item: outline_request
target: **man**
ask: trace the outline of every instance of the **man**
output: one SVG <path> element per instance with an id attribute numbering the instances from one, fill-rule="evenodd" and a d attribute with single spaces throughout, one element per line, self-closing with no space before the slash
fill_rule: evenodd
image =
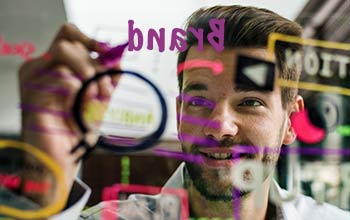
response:
<path id="1" fill-rule="evenodd" d="M 291 124 L 290 118 L 292 114 L 303 109 L 303 101 L 294 88 L 280 88 L 276 83 L 272 91 L 262 91 L 241 87 L 233 82 L 238 54 L 265 60 L 269 60 L 266 47 L 269 34 L 275 32 L 297 36 L 301 36 L 301 28 L 296 23 L 289 21 L 270 11 L 252 7 L 230 6 L 218 6 L 210 8 L 197 10 L 190 18 L 187 27 L 204 28 L 204 37 L 210 30 L 208 23 L 210 18 L 225 18 L 225 50 L 219 53 L 206 42 L 202 51 L 197 50 L 197 40 L 191 33 L 187 32 L 188 49 L 179 54 L 178 64 L 197 59 L 222 62 L 224 68 L 223 72 L 215 76 L 208 68 L 197 68 L 185 69 L 179 76 L 180 97 L 177 101 L 177 111 L 180 116 L 178 122 L 178 130 L 183 152 L 200 155 L 204 158 L 204 163 L 197 164 L 188 162 L 182 164 L 166 184 L 165 188 L 185 188 L 188 192 L 190 217 L 200 217 L 239 218 L 244 220 L 283 219 L 349 219 L 349 214 L 330 205 L 317 205 L 312 199 L 299 195 L 293 200 L 280 204 L 270 201 L 269 192 L 273 192 L 282 198 L 288 195 L 272 180 L 272 169 L 264 169 L 262 186 L 257 189 L 241 190 L 234 185 L 231 173 L 237 167 L 232 161 L 232 152 L 240 146 L 255 146 L 256 154 L 246 153 L 235 159 L 245 162 L 252 160 L 267 165 L 275 165 L 278 158 L 277 153 L 263 153 L 265 146 L 277 152 L 282 144 L 291 144 L 296 136 Z M 106 68 L 88 55 L 90 51 L 103 52 L 104 46 L 84 35 L 71 25 L 65 25 L 57 35 L 48 52 L 51 56 L 50 60 L 39 58 L 24 64 L 20 71 L 21 95 L 22 102 L 37 106 L 43 106 L 58 111 L 69 111 L 74 96 L 81 85 L 79 78 L 86 79 Z M 68 154 L 79 140 L 79 136 L 63 136 L 37 132 L 26 128 L 31 125 L 59 130 L 79 131 L 71 119 L 43 113 L 23 112 L 23 140 L 45 151 L 57 161 L 64 171 L 68 188 L 73 187 L 73 195 L 79 184 L 73 184 L 77 168 L 74 162 L 83 152 L 78 152 L 73 155 Z M 179 215 L 172 213 L 174 209 L 178 211 L 179 206 L 166 207 L 166 201 L 172 201 L 165 195 L 155 196 L 134 195 L 125 202 L 118 202 L 118 216 L 122 219 L 178 219 Z M 57 96 L 46 93 L 28 92 L 23 85 L 28 82 L 41 83 L 54 86 L 60 85 L 70 91 L 70 98 Z M 277 53 L 271 61 L 276 63 L 275 77 L 292 80 L 298 80 L 299 74 L 296 70 L 287 68 L 282 55 L 283 47 L 277 47 Z M 105 202 L 82 213 L 79 219 L 101 219 L 103 211 L 115 213 L 115 202 Z M 82 196 L 78 197 L 65 210 L 54 219 L 76 219 L 85 201 Z M 98 88 L 99 94 L 109 97 L 113 89 L 112 79 L 107 77 L 99 82 Z M 35 70 L 44 68 L 60 71 L 64 77 L 53 80 L 51 76 L 33 77 Z M 188 123 L 180 119 L 185 115 L 208 119 L 204 127 Z M 184 134 L 213 141 L 218 144 L 214 146 L 208 146 L 184 139 Z M 233 207 L 238 200 L 240 208 L 233 211 Z M 253 174 L 249 171 L 245 178 L 249 180 Z M 80 77 L 74 77 L 78 72 Z"/>

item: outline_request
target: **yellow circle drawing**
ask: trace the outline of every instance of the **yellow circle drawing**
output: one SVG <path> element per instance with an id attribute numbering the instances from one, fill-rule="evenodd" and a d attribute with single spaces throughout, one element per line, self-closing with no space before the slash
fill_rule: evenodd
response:
<path id="1" fill-rule="evenodd" d="M 0 140 L 0 149 L 9 148 L 13 148 L 21 150 L 29 153 L 33 155 L 38 159 L 50 170 L 51 170 L 57 182 L 58 189 L 60 193 L 60 197 L 55 201 L 51 204 L 43 208 L 34 211 L 30 211 L 18 209 L 2 205 L 0 205 L 0 215 L 3 215 L 16 218 L 23 219 L 39 219 L 46 218 L 57 213 L 58 212 L 63 209 L 67 198 L 67 192 L 63 173 L 61 169 L 57 163 L 49 156 L 43 152 L 33 146 L 29 144 L 17 141 L 11 140 Z"/>

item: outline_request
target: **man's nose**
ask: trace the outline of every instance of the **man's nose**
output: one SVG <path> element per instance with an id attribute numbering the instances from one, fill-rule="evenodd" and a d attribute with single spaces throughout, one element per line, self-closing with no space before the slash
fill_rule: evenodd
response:
<path id="1" fill-rule="evenodd" d="M 209 119 L 205 126 L 204 127 L 204 134 L 208 137 L 213 138 L 218 141 L 222 140 L 222 139 L 236 136 L 239 130 L 238 127 L 238 121 L 237 112 L 234 112 L 227 103 L 222 103 L 220 104 L 216 104 L 215 108 L 212 111 L 208 119 Z"/>

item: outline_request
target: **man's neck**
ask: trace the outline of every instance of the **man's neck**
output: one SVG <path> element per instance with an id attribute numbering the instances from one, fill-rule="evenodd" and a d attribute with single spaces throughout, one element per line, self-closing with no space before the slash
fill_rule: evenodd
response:
<path id="1" fill-rule="evenodd" d="M 238 205 L 240 212 L 238 215 L 240 216 L 240 220 L 249 220 L 253 219 L 260 220 L 264 220 L 266 215 L 272 213 L 267 213 L 268 201 L 268 195 L 271 178 L 267 178 L 263 184 L 261 191 L 262 192 L 259 196 L 257 191 L 253 191 L 243 197 L 239 198 L 235 201 L 211 201 L 202 196 L 200 192 L 196 188 L 192 182 L 192 180 L 190 180 L 187 186 L 188 191 L 189 195 L 190 211 L 191 217 L 209 217 L 230 218 L 234 219 L 234 215 L 237 216 L 237 213 L 235 214 L 233 213 L 234 207 Z"/>

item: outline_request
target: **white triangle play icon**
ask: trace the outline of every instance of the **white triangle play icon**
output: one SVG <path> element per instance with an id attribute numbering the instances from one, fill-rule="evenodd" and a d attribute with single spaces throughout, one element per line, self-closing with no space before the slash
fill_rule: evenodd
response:
<path id="1" fill-rule="evenodd" d="M 261 87 L 264 87 L 266 83 L 266 79 L 268 71 L 268 67 L 264 64 L 257 64 L 255 65 L 254 65 L 246 67 L 242 70 L 243 74 L 257 85 Z"/>

